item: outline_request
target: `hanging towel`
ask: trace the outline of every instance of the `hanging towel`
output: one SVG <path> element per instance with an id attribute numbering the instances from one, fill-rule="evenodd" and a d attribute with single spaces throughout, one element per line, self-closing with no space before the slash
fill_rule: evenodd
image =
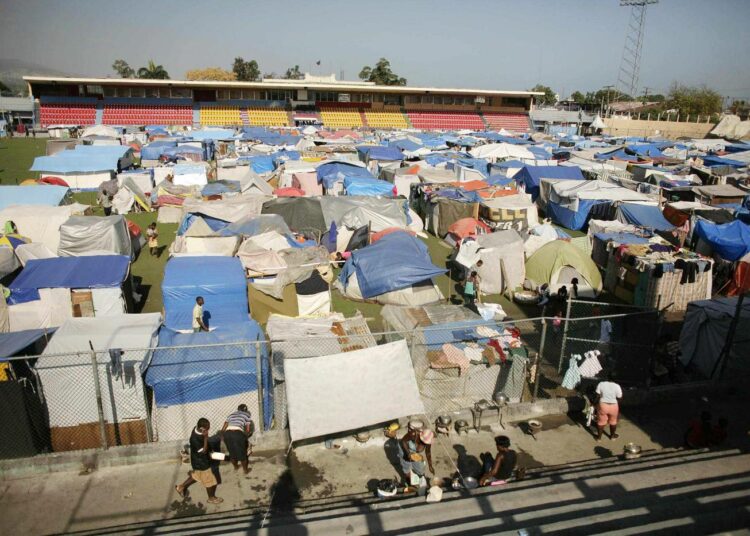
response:
<path id="1" fill-rule="evenodd" d="M 603 369 L 597 357 L 601 354 L 597 349 L 584 353 L 585 358 L 584 362 L 578 367 L 581 376 L 585 378 L 593 378 Z"/>
<path id="2" fill-rule="evenodd" d="M 574 390 L 581 381 L 581 375 L 578 366 L 578 360 L 582 357 L 579 355 L 573 355 L 569 361 L 569 367 L 565 374 L 564 378 L 561 384 L 563 387 L 570 390 Z"/>

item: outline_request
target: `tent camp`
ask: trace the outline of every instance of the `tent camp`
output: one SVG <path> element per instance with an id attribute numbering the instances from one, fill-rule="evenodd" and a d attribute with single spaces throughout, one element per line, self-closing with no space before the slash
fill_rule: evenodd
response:
<path id="1" fill-rule="evenodd" d="M 24 268 L 9 286 L 11 294 L 8 300 L 11 331 L 59 326 L 71 317 L 87 317 L 120 316 L 126 313 L 132 303 L 132 286 L 129 275 L 130 257 L 118 255 L 62 257 L 29 260 Z"/>
<path id="2" fill-rule="evenodd" d="M 247 404 L 258 425 L 258 379 L 256 353 L 260 350 L 261 372 L 265 421 L 264 426 L 269 428 L 273 417 L 273 409 L 270 366 L 266 344 L 255 344 L 264 338 L 259 325 L 246 317 L 243 321 L 233 324 L 222 324 L 209 332 L 183 333 L 163 327 L 159 335 L 159 343 L 147 365 L 144 382 L 153 390 L 152 417 L 155 438 L 159 441 L 184 440 L 188 431 L 192 428 L 200 417 L 207 417 L 218 429 L 227 416 L 242 403 Z"/>
<path id="3" fill-rule="evenodd" d="M 27 205 L 25 206 L 39 205 L 55 207 L 55 206 L 66 205 L 73 201 L 68 187 L 53 185 L 24 186 L 10 185 L 2 185 L 0 188 L 0 211 L 11 205 Z"/>
<path id="4" fill-rule="evenodd" d="M 579 278 L 579 296 L 586 297 L 595 297 L 602 289 L 602 280 L 598 269 L 592 259 L 581 249 L 566 241 L 560 240 L 555 240 L 544 245 L 531 255 L 526 262 L 526 278 L 536 285 L 549 284 L 550 290 L 553 294 L 563 285 L 570 286 L 572 278 Z"/>
<path id="5" fill-rule="evenodd" d="M 371 300 L 381 303 L 408 305 L 421 305 L 442 300 L 442 295 L 432 279 L 446 271 L 433 264 L 426 246 L 418 239 L 405 232 L 394 232 L 383 237 L 374 244 L 353 252 L 351 257 L 345 264 L 335 285 L 342 294 L 351 299 L 358 300 Z"/>
<path id="6" fill-rule="evenodd" d="M 142 363 L 148 359 L 150 349 L 156 344 L 156 334 L 161 323 L 161 316 L 158 312 L 146 314 L 122 315 L 115 318 L 70 318 L 60 326 L 35 365 L 48 413 L 52 447 L 55 452 L 101 447 L 96 393 L 92 369 L 91 344 L 97 353 L 98 373 L 108 446 L 144 443 L 148 441 L 146 401 L 141 373 Z"/>
<path id="7" fill-rule="evenodd" d="M 523 185 L 524 191 L 532 196 L 532 200 L 535 202 L 540 193 L 540 183 L 542 179 L 579 180 L 585 179 L 579 167 L 573 166 L 527 166 L 518 171 L 513 177 L 519 186 Z"/>
<path id="8" fill-rule="evenodd" d="M 113 215 L 111 216 L 72 216 L 60 226 L 60 242 L 57 252 L 60 257 L 65 257 L 89 255 L 105 255 L 110 254 L 127 256 L 133 258 L 134 249 L 131 242 L 131 238 L 125 218 L 121 215 Z"/>
<path id="9" fill-rule="evenodd" d="M 54 206 L 16 205 L 0 210 L 0 222 L 13 221 L 16 225 L 20 234 L 29 239 L 34 243 L 43 244 L 52 252 L 57 252 L 60 241 L 60 226 L 72 216 L 77 215 L 82 215 L 90 211 L 90 207 L 77 203 L 68 205 Z"/>
<path id="10" fill-rule="evenodd" d="M 475 269 L 481 279 L 480 290 L 482 294 L 496 294 L 513 289 L 523 284 L 525 277 L 525 266 L 523 240 L 515 230 L 507 230 L 478 236 L 473 240 L 462 243 L 455 260 L 467 269 Z M 478 260 L 482 260 L 482 266 L 476 267 Z"/>
<path id="11" fill-rule="evenodd" d="M 738 220 L 723 224 L 715 224 L 706 220 L 698 219 L 693 234 L 699 238 L 698 250 L 702 250 L 700 241 L 704 242 L 712 251 L 720 257 L 729 261 L 736 261 L 750 253 L 750 225 L 744 223 Z"/>
<path id="12" fill-rule="evenodd" d="M 721 367 L 725 368 L 724 377 L 728 378 L 746 375 L 750 369 L 750 308 L 750 301 L 745 300 L 740 308 L 735 337 L 729 354 L 724 363 L 720 363 L 721 354 L 726 342 L 732 320 L 737 313 L 737 298 L 721 298 L 693 302 L 688 305 L 680 338 L 680 360 L 684 366 L 691 366 L 708 379 L 718 378 Z"/>

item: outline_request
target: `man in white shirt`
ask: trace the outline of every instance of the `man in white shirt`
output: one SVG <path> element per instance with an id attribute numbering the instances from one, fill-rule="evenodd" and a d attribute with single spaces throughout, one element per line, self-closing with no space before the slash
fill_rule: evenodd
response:
<path id="1" fill-rule="evenodd" d="M 203 316 L 204 314 L 203 309 L 204 301 L 203 297 L 199 296 L 196 299 L 196 304 L 193 309 L 192 316 L 192 324 L 193 332 L 209 331 L 207 327 L 204 322 Z"/>
<path id="2" fill-rule="evenodd" d="M 616 431 L 619 413 L 619 405 L 618 401 L 622 398 L 622 390 L 620 386 L 614 382 L 611 372 L 607 377 L 607 381 L 600 382 L 596 387 L 596 391 L 599 401 L 597 409 L 597 434 L 594 438 L 598 441 L 600 440 L 605 426 L 609 424 L 611 441 L 619 437 Z"/>

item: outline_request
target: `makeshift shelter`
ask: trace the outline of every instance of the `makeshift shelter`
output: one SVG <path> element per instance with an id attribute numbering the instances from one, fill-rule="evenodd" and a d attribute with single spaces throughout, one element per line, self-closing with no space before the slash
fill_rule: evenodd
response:
<path id="1" fill-rule="evenodd" d="M 11 292 L 8 309 L 12 331 L 59 326 L 71 317 L 123 316 L 132 306 L 132 286 L 129 274 L 130 259 L 126 256 L 116 255 L 96 256 L 62 257 L 29 260 L 24 268 L 9 286 Z"/>
<path id="2" fill-rule="evenodd" d="M 52 207 L 69 204 L 72 200 L 70 188 L 62 186 L 52 185 L 24 186 L 8 185 L 2 185 L 0 188 L 0 211 L 12 205 L 23 205 L 28 206 L 37 205 L 50 206 Z"/>
<path id="3" fill-rule="evenodd" d="M 69 205 L 55 206 L 16 205 L 0 210 L 0 222 L 13 221 L 16 225 L 20 234 L 29 239 L 32 243 L 45 245 L 51 252 L 57 252 L 60 241 L 60 226 L 72 216 L 77 215 L 82 215 L 90 211 L 89 206 L 74 203 Z"/>
<path id="4" fill-rule="evenodd" d="M 348 177 L 343 181 L 344 189 L 346 195 L 361 196 L 377 196 L 394 197 L 394 187 L 390 182 L 372 178 L 352 177 Z"/>
<path id="5" fill-rule="evenodd" d="M 501 293 L 515 288 L 522 285 L 525 279 L 525 265 L 523 239 L 514 229 L 476 236 L 476 240 L 469 240 L 462 243 L 454 260 L 468 270 L 476 270 L 481 279 L 480 292 L 484 295 Z M 481 260 L 482 266 L 475 266 Z"/>
<path id="6" fill-rule="evenodd" d="M 151 412 L 155 439 L 161 441 L 185 440 L 185 431 L 192 429 L 199 418 L 205 417 L 217 426 L 242 403 L 247 404 L 256 421 L 260 426 L 258 384 L 262 384 L 265 429 L 270 427 L 273 417 L 271 374 L 267 345 L 261 342 L 264 338 L 260 326 L 245 315 L 245 319 L 233 324 L 220 324 L 209 332 L 183 333 L 163 327 L 159 335 L 159 343 L 146 367 L 145 382 L 152 390 Z M 258 362 L 261 368 L 258 373 Z"/>
<path id="7" fill-rule="evenodd" d="M 57 252 L 60 257 L 66 257 L 88 255 L 105 255 L 109 254 L 122 255 L 133 258 L 134 249 L 131 242 L 131 238 L 125 218 L 121 215 L 113 215 L 111 216 L 72 216 L 60 226 L 60 242 Z"/>
<path id="8" fill-rule="evenodd" d="M 374 244 L 355 251 L 345 264 L 335 285 L 342 294 L 350 299 L 373 300 L 379 303 L 387 303 L 409 305 L 422 305 L 439 301 L 443 297 L 432 279 L 446 271 L 432 264 L 427 247 L 418 239 L 407 233 L 398 232 L 387 235 Z"/>
<path id="9" fill-rule="evenodd" d="M 51 156 L 36 157 L 30 170 L 40 172 L 41 177 L 53 176 L 63 178 L 72 189 L 90 190 L 98 188 L 100 183 L 109 179 L 116 173 L 132 165 L 133 161 L 133 152 L 130 147 L 120 146 L 106 146 L 76 145 L 73 150 L 66 150 Z"/>
<path id="10" fill-rule="evenodd" d="M 529 365 L 528 354 L 518 331 L 508 324 L 500 326 L 490 325 L 470 310 L 461 306 L 440 304 L 420 307 L 402 307 L 386 305 L 381 313 L 386 329 L 396 332 L 388 338 L 404 338 L 411 351 L 411 359 L 421 398 L 429 415 L 447 413 L 473 407 L 480 400 L 492 401 L 496 393 L 503 392 L 509 397 L 510 402 L 521 402 L 526 384 L 526 370 Z"/>
<path id="11" fill-rule="evenodd" d="M 172 181 L 175 186 L 204 186 L 208 183 L 207 169 L 207 165 L 197 164 L 177 164 L 172 169 L 173 179 Z"/>
<path id="12" fill-rule="evenodd" d="M 290 317 L 319 315 L 329 313 L 331 309 L 330 286 L 321 276 L 317 269 L 312 269 L 307 278 L 300 282 L 286 284 L 283 288 L 281 297 L 274 296 L 268 288 L 276 283 L 272 280 L 255 278 L 248 285 L 248 297 L 252 318 L 264 325 L 272 314 L 282 314 Z M 285 262 L 282 256 L 281 262 Z"/>
<path id="13" fill-rule="evenodd" d="M 569 242 L 561 240 L 555 240 L 542 246 L 526 260 L 526 278 L 537 286 L 547 283 L 552 293 L 556 293 L 559 288 L 564 285 L 569 287 L 573 278 L 577 278 L 579 282 L 579 296 L 588 297 L 593 297 L 602 290 L 602 280 L 598 269 L 592 259 L 581 250 Z"/>
<path id="14" fill-rule="evenodd" d="M 654 204 L 630 203 L 620 203 L 617 207 L 615 219 L 623 223 L 634 225 L 638 227 L 650 229 L 656 231 L 672 231 L 676 227 L 666 220 L 659 206 Z"/>
<path id="15" fill-rule="evenodd" d="M 579 167 L 575 166 L 531 166 L 527 165 L 512 177 L 519 185 L 523 185 L 524 191 L 531 196 L 534 202 L 539 196 L 540 183 L 542 179 L 576 180 L 580 181 L 585 179 Z"/>
<path id="16" fill-rule="evenodd" d="M 725 378 L 746 376 L 750 369 L 750 305 L 750 301 L 745 300 L 738 312 L 737 307 L 738 298 L 722 298 L 691 302 L 688 306 L 679 341 L 681 353 L 679 358 L 682 364 L 696 370 L 709 379 L 718 378 L 723 367 Z M 722 360 L 722 352 L 726 345 L 731 323 L 737 314 L 739 314 L 732 346 Z"/>
<path id="17" fill-rule="evenodd" d="M 699 238 L 698 251 L 704 250 L 700 243 L 702 241 L 717 255 L 722 258 L 729 261 L 736 261 L 750 253 L 750 225 L 737 220 L 724 224 L 715 224 L 700 218 L 695 225 L 694 234 Z"/>
<path id="18" fill-rule="evenodd" d="M 316 170 L 318 182 L 322 184 L 327 192 L 335 193 L 338 192 L 336 185 L 341 185 L 346 178 L 351 178 L 375 179 L 362 162 L 329 161 L 318 166 Z"/>
<path id="19" fill-rule="evenodd" d="M 537 158 L 528 148 L 520 145 L 516 145 L 508 143 L 492 143 L 473 148 L 469 152 L 473 158 L 482 158 L 494 161 L 512 159 L 528 159 L 533 160 Z"/>
<path id="20" fill-rule="evenodd" d="M 517 231 L 522 231 L 535 226 L 539 223 L 537 207 L 528 194 L 517 194 L 487 199 L 483 199 L 480 204 L 479 211 L 481 218 L 493 228 L 497 230 L 506 230 L 513 229 Z"/>
<path id="21" fill-rule="evenodd" d="M 96 353 L 98 378 L 108 446 L 144 443 L 149 439 L 146 400 L 141 372 L 142 363 L 148 360 L 151 349 L 155 346 L 157 332 L 161 323 L 160 313 L 147 314 L 121 315 L 115 318 L 70 318 L 61 325 L 35 364 L 48 414 L 52 448 L 54 452 L 102 447 L 93 370 L 90 343 Z"/>
<path id="22" fill-rule="evenodd" d="M 165 268 L 162 289 L 164 308 L 166 313 L 165 326 L 175 330 L 192 330 L 192 312 L 197 297 L 201 296 L 205 298 L 204 313 L 204 322 L 211 328 L 246 323 L 248 319 L 248 306 L 245 274 L 240 260 L 234 257 L 209 256 L 203 257 L 188 256 L 172 258 L 168 261 Z"/>
<path id="23" fill-rule="evenodd" d="M 486 234 L 490 232 L 490 228 L 480 220 L 472 218 L 463 218 L 453 223 L 448 229 L 448 232 L 445 237 L 445 241 L 452 247 L 460 243 L 467 238 L 475 238 L 480 235 Z"/>
<path id="24" fill-rule="evenodd" d="M 19 268 L 21 264 L 18 259 L 16 253 L 17 248 L 28 243 L 26 238 L 16 234 L 0 234 L 0 279 L 12 273 Z"/>
<path id="25" fill-rule="evenodd" d="M 729 184 L 720 184 L 716 185 L 698 186 L 692 188 L 696 194 L 697 200 L 705 204 L 713 206 L 719 206 L 729 204 L 741 204 L 748 193 L 746 190 L 742 190 Z"/>
<path id="26" fill-rule="evenodd" d="M 309 232 L 318 233 L 320 236 L 328 230 L 321 207 L 321 201 L 317 198 L 282 198 L 264 202 L 262 210 L 262 214 L 277 214 L 281 216 L 292 231 L 302 233 Z"/>

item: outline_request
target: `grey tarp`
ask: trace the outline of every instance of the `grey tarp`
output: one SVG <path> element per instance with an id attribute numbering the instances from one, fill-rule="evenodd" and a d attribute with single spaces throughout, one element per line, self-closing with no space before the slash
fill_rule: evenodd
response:
<path id="1" fill-rule="evenodd" d="M 274 281 L 273 285 L 267 285 L 259 286 L 257 289 L 278 299 L 282 299 L 284 287 L 291 283 L 300 283 L 309 278 L 313 270 L 317 269 L 318 266 L 324 267 L 330 264 L 328 256 L 328 252 L 325 247 L 320 246 L 316 247 L 294 248 L 284 250 L 277 252 L 286 267 L 278 272 Z"/>
<path id="2" fill-rule="evenodd" d="M 121 215 L 103 216 L 72 216 L 60 226 L 60 241 L 57 253 L 61 256 L 77 256 L 107 253 L 132 256 L 132 248 L 130 236 L 125 218 Z"/>
<path id="3" fill-rule="evenodd" d="M 434 198 L 435 205 L 435 209 L 438 209 L 438 219 L 437 236 L 444 237 L 448 232 L 449 227 L 458 220 L 469 217 L 476 217 L 478 213 L 478 203 L 468 203 L 456 201 L 444 198 Z"/>
<path id="4" fill-rule="evenodd" d="M 262 209 L 262 214 L 278 214 L 282 216 L 289 227 L 292 231 L 299 232 L 311 230 L 320 232 L 322 234 L 328 230 L 321 206 L 321 200 L 317 198 L 291 197 L 293 198 L 280 198 L 265 202 Z"/>
<path id="5" fill-rule="evenodd" d="M 292 441 L 328 435 L 375 425 L 397 418 L 424 414 L 424 407 L 420 397 L 406 341 L 400 340 L 392 343 L 350 352 L 319 357 L 286 359 L 284 364 L 289 413 L 290 433 Z"/>
<path id="6" fill-rule="evenodd" d="M 378 198 L 366 196 L 325 196 L 319 199 L 327 227 L 329 229 L 332 222 L 336 220 L 337 226 L 347 215 L 350 220 L 360 211 L 351 212 L 357 208 L 364 208 L 370 216 L 380 216 L 373 220 L 381 230 L 388 227 L 396 227 L 403 228 L 407 227 L 406 210 L 407 201 L 403 199 Z M 354 222 L 349 227 L 359 227 Z M 367 224 L 366 220 L 363 225 Z"/>
<path id="7" fill-rule="evenodd" d="M 717 364 L 728 334 L 731 322 L 736 310 L 737 298 L 717 298 L 717 299 L 689 302 L 679 342 L 681 353 L 680 359 L 684 366 L 692 365 L 707 378 L 712 378 L 712 373 L 720 368 Z M 737 373 L 750 371 L 750 300 L 744 300 L 733 344 L 726 366 L 726 371 Z"/>

